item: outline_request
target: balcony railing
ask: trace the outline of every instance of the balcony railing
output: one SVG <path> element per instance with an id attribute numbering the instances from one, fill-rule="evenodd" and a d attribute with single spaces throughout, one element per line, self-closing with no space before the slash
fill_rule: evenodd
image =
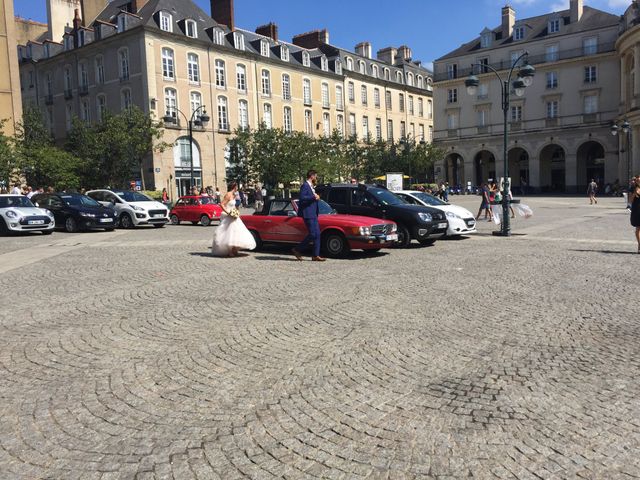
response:
<path id="1" fill-rule="evenodd" d="M 570 59 L 586 57 L 599 54 L 615 52 L 615 42 L 608 42 L 592 46 L 587 46 L 574 49 L 570 49 L 559 51 L 552 56 L 545 52 L 540 54 L 528 56 L 528 62 L 532 65 L 537 65 Z M 488 64 L 493 68 L 499 71 L 510 69 L 514 61 L 508 58 L 497 62 Z M 472 71 L 470 66 L 465 68 L 458 68 L 456 78 L 463 79 L 467 77 Z M 434 81 L 438 82 L 443 81 L 450 80 L 448 71 L 434 74 Z M 473 72 L 477 74 L 480 73 L 481 67 L 475 65 Z M 473 59 L 468 61 L 472 63 Z M 487 70 L 485 68 L 482 73 Z"/>

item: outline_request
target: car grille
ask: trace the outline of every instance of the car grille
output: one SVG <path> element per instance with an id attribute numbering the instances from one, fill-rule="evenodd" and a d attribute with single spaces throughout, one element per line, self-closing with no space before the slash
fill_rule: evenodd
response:
<path id="1" fill-rule="evenodd" d="M 167 212 L 167 210 L 163 209 L 160 209 L 156 210 L 149 210 L 149 215 L 152 216 L 160 214 L 164 216 L 166 216 Z"/>
<path id="2" fill-rule="evenodd" d="M 375 235 L 389 234 L 392 232 L 393 226 L 392 224 L 379 224 L 377 225 L 373 225 L 371 229 L 372 234 Z"/>
<path id="3" fill-rule="evenodd" d="M 21 225 L 35 228 L 42 227 L 42 225 L 48 225 L 52 221 L 50 217 L 46 216 L 27 216 L 29 217 L 24 217 L 19 223 Z M 36 225 L 29 225 L 28 221 L 39 221 L 37 220 L 44 221 L 44 224 Z"/>

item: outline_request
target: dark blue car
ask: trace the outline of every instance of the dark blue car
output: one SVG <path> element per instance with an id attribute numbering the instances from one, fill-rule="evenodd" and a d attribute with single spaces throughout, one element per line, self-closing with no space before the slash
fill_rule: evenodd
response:
<path id="1" fill-rule="evenodd" d="M 77 193 L 55 193 L 49 194 L 45 193 L 34 195 L 31 199 L 37 206 L 48 209 L 53 213 L 55 220 L 55 224 L 57 228 L 63 228 L 68 232 L 72 233 L 81 230 L 103 229 L 109 231 L 115 230 L 117 222 L 117 215 L 114 208 L 102 205 L 88 196 Z"/>

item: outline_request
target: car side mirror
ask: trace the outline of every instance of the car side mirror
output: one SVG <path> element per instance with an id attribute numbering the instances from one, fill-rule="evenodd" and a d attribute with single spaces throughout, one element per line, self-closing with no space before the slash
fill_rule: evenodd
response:
<path id="1" fill-rule="evenodd" d="M 113 197 L 110 201 L 111 204 L 114 205 L 116 204 L 116 199 L 114 198 Z"/>
<path id="2" fill-rule="evenodd" d="M 298 214 L 294 211 L 288 211 L 287 214 L 288 217 L 296 217 L 297 215 Z"/>

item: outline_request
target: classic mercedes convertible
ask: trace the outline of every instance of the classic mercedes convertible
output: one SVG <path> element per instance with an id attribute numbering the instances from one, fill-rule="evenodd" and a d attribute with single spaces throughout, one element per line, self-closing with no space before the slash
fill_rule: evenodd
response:
<path id="1" fill-rule="evenodd" d="M 320 213 L 319 218 L 322 245 L 321 249 L 324 255 L 334 258 L 344 256 L 351 250 L 363 250 L 367 252 L 376 252 L 382 248 L 391 247 L 394 242 L 398 240 L 396 224 L 392 221 L 368 217 L 338 214 L 325 202 L 321 200 L 319 204 Z M 270 200 L 265 203 L 263 210 L 252 215 L 242 215 L 242 220 L 255 238 L 258 250 L 265 243 L 274 243 L 295 244 L 301 242 L 307 234 L 303 220 L 297 213 L 297 200 Z"/>

